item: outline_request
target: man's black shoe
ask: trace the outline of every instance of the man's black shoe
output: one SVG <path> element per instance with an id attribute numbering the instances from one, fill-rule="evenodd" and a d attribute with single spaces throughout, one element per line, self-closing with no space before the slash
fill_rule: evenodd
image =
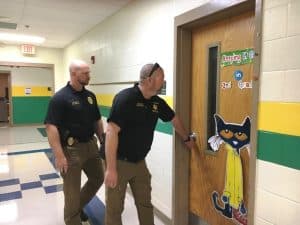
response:
<path id="1" fill-rule="evenodd" d="M 83 210 L 81 210 L 80 217 L 81 221 L 86 222 L 88 219 L 88 217 Z"/>

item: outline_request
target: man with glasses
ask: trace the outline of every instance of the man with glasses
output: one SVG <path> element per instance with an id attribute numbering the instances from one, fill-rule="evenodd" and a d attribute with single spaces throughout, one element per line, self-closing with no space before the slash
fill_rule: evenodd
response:
<path id="1" fill-rule="evenodd" d="M 132 87 L 121 91 L 114 98 L 110 114 L 107 120 L 108 124 L 106 133 L 105 156 L 103 151 L 101 153 L 106 163 L 105 181 L 106 187 L 106 208 L 105 225 L 122 225 L 121 216 L 124 206 L 124 201 L 127 184 L 129 183 L 134 197 L 139 219 L 140 225 L 154 225 L 153 207 L 151 201 L 151 177 L 144 159 L 151 148 L 155 128 L 158 118 L 166 122 L 171 121 L 176 131 L 182 138 L 187 147 L 191 149 L 195 146 L 194 141 L 184 128 L 181 121 L 175 113 L 167 104 L 164 100 L 156 95 L 162 87 L 164 80 L 164 72 L 158 63 L 153 64 L 147 64 L 143 66 L 140 72 L 140 81 Z"/>

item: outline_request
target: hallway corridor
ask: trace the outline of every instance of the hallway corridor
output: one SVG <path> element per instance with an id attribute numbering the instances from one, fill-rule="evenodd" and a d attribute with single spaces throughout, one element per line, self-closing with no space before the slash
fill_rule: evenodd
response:
<path id="1" fill-rule="evenodd" d="M 11 127 L 1 126 L 0 129 L 0 225 L 63 225 L 63 203 L 62 180 L 54 167 L 53 155 L 45 136 L 44 129 L 39 129 L 43 126 L 19 127 Z M 103 225 L 104 211 L 104 187 L 102 186 L 98 192 L 96 197 L 84 208 L 89 217 L 89 223 L 84 223 L 84 225 L 88 224 L 95 225 Z M 127 194 L 125 209 L 123 215 L 123 225 L 138 225 L 138 220 L 133 200 L 129 194 Z M 164 225 L 156 217 L 156 225 Z M 87 179 L 82 173 L 82 180 L 83 182 Z"/>

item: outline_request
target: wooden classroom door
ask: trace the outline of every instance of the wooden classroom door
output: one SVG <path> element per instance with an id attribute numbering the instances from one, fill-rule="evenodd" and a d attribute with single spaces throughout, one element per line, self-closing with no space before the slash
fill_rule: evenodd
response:
<path id="1" fill-rule="evenodd" d="M 227 225 L 238 224 L 247 225 L 248 198 L 249 156 L 250 126 L 252 81 L 254 50 L 254 12 L 247 12 L 237 16 L 233 16 L 221 21 L 194 29 L 192 33 L 192 52 L 191 127 L 198 135 L 197 143 L 200 151 L 192 151 L 190 167 L 190 211 L 197 215 L 211 225 Z"/>

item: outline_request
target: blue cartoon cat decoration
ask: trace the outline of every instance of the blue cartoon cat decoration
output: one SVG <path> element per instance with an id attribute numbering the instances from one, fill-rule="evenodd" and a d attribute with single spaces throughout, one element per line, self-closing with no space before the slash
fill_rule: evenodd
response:
<path id="1" fill-rule="evenodd" d="M 214 115 L 216 127 L 216 135 L 210 137 L 208 141 L 213 151 L 215 152 L 219 151 L 219 148 L 222 143 L 225 143 L 225 148 L 227 152 L 226 166 L 225 183 L 224 189 L 220 201 L 218 192 L 214 191 L 211 196 L 213 204 L 216 210 L 224 216 L 235 221 L 236 224 L 243 225 L 247 225 L 247 212 L 244 201 L 243 192 L 243 171 L 241 159 L 240 152 L 243 147 L 247 147 L 249 152 L 250 132 L 251 123 L 249 117 L 246 117 L 242 124 L 228 123 L 223 120 L 221 116 L 216 114 Z M 222 201 L 223 205 L 218 204 Z"/>

